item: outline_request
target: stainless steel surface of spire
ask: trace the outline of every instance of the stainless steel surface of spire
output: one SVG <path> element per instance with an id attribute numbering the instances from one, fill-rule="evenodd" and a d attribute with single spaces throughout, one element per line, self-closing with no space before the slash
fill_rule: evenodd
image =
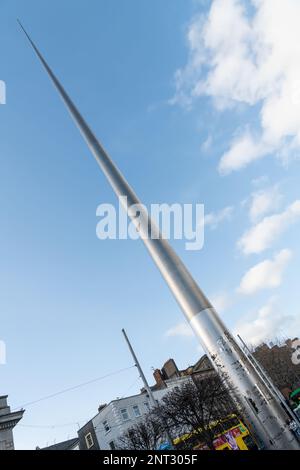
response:
<path id="1" fill-rule="evenodd" d="M 127 205 L 125 205 L 128 215 L 140 232 L 140 236 L 198 338 L 218 373 L 225 378 L 231 393 L 246 418 L 261 448 L 274 450 L 278 449 L 299 450 L 299 443 L 294 434 L 289 428 L 290 418 L 280 404 L 276 395 L 265 384 L 249 360 L 226 327 L 181 260 L 175 253 L 169 244 L 161 235 L 158 228 L 143 209 L 138 221 L 135 214 L 130 209 L 131 205 L 141 204 L 134 192 L 95 136 L 73 103 L 29 36 L 20 24 L 29 41 L 46 70 L 100 167 L 122 204 L 122 196 L 127 196 Z"/>

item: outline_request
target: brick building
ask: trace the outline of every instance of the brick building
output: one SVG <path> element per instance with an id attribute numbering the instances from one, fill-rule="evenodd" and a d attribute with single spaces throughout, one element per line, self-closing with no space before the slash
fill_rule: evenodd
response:
<path id="1" fill-rule="evenodd" d="M 216 375 L 216 373 L 207 355 L 203 355 L 194 365 L 189 367 L 185 369 L 179 370 L 174 359 L 170 359 L 165 362 L 161 369 L 155 369 L 153 374 L 155 381 L 155 385 L 151 388 L 154 390 L 165 388 L 168 380 L 173 380 L 176 378 L 180 378 L 189 376 L 194 377 L 198 379 L 204 379 L 209 376 Z"/>

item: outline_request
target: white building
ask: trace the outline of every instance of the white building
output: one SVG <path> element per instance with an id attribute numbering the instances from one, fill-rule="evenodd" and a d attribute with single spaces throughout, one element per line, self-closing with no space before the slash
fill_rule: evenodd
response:
<path id="1" fill-rule="evenodd" d="M 81 449 L 98 450 L 96 449 L 106 450 L 115 449 L 118 445 L 118 441 L 121 435 L 129 428 L 135 425 L 145 415 L 149 412 L 150 408 L 149 398 L 146 392 L 131 396 L 114 400 L 107 405 L 100 407 L 97 415 L 78 431 L 79 440 Z M 159 402 L 163 397 L 166 394 L 183 383 L 192 379 L 189 377 L 182 377 L 165 381 L 166 388 L 159 390 L 153 391 L 154 398 Z"/>

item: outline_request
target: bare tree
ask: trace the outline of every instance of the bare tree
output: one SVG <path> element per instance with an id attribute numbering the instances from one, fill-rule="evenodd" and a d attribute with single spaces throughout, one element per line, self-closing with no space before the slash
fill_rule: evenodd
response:
<path id="1" fill-rule="evenodd" d="M 149 413 L 146 417 L 136 424 L 128 429 L 119 439 L 118 445 L 118 449 L 125 450 L 153 450 L 157 449 L 159 443 L 160 443 L 162 435 L 162 428 L 161 424 L 159 420 L 156 416 Z"/>
<path id="2" fill-rule="evenodd" d="M 195 441 L 205 444 L 209 449 L 214 450 L 214 440 L 217 432 L 224 430 L 226 425 L 222 423 L 222 418 L 228 417 L 228 414 L 236 411 L 235 406 L 231 400 L 222 380 L 218 377 L 208 377 L 205 379 L 186 383 L 166 395 L 162 400 L 162 404 L 159 411 L 164 420 L 177 436 L 181 436 L 186 433 L 192 433 L 193 438 L 190 440 L 188 445 L 195 445 Z"/>

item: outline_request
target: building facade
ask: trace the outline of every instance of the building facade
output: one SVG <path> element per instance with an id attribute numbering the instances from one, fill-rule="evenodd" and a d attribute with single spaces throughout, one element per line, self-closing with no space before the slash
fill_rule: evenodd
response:
<path id="1" fill-rule="evenodd" d="M 204 379 L 212 375 L 216 376 L 217 374 L 210 361 L 207 355 L 203 355 L 195 364 L 185 369 L 180 370 L 177 366 L 176 362 L 171 358 L 165 362 L 161 369 L 155 369 L 153 374 L 155 381 L 155 385 L 151 388 L 154 390 L 159 390 L 164 388 L 167 386 L 167 382 L 173 381 L 176 379 L 186 377 L 193 377 L 199 379 Z"/>
<path id="2" fill-rule="evenodd" d="M 15 412 L 11 412 L 10 408 L 7 403 L 7 395 L 3 396 L 0 396 L 0 450 L 14 450 L 13 429 L 23 416 L 24 410 L 17 411 Z"/>
<path id="3" fill-rule="evenodd" d="M 98 441 L 93 422 L 93 419 L 89 421 L 78 431 L 79 445 L 80 450 L 100 450 L 99 442 Z"/>
<path id="4" fill-rule="evenodd" d="M 119 440 L 123 433 L 143 419 L 150 409 L 150 403 L 148 394 L 143 391 L 142 393 L 114 400 L 108 404 L 100 407 L 98 413 L 78 431 L 80 446 L 80 450 L 115 450 L 118 446 Z M 190 380 L 190 377 L 175 377 L 172 379 L 165 380 L 163 389 L 153 391 L 154 398 L 159 402 L 165 395 L 173 389 Z"/>

